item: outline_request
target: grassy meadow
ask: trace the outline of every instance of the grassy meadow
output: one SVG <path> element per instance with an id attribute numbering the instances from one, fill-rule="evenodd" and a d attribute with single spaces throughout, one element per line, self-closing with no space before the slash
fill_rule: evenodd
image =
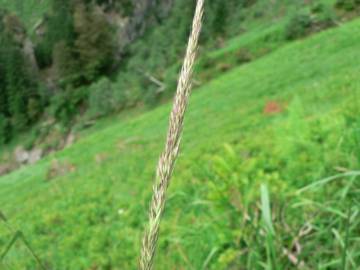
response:
<path id="1" fill-rule="evenodd" d="M 33 28 L 39 20 L 44 13 L 48 10 L 50 1 L 48 0 L 25 0 L 27 1 L 19 0 L 0 0 L 0 7 L 6 8 L 20 17 L 24 23 L 28 31 L 32 32 L 34 30 Z"/>
<path id="2" fill-rule="evenodd" d="M 280 30 L 281 22 L 271 27 L 258 29 L 230 40 L 224 48 L 208 54 L 199 61 L 199 69 L 203 69 L 202 60 L 211 63 L 240 47 L 267 44 L 269 52 L 249 62 L 222 72 L 199 75 L 202 85 L 194 91 L 186 117 L 180 157 L 176 165 L 169 193 L 167 206 L 162 224 L 155 269 L 267 269 L 307 269 L 330 270 L 360 269 L 360 53 L 360 20 L 356 19 L 340 26 L 290 43 L 264 39 L 269 34 Z M 59 152 L 52 154 L 34 165 L 24 167 L 0 178 L 0 209 L 7 218 L 13 230 L 21 230 L 46 267 L 53 270 L 78 269 L 136 269 L 143 230 L 146 222 L 157 160 L 164 143 L 171 104 L 167 103 L 150 111 L 130 117 L 114 116 L 97 124 L 75 144 Z M 0 269 L 40 269 L 21 241 L 17 241 L 3 260 Z M 14 233 L 0 221 L 0 252 L 11 240 Z"/>

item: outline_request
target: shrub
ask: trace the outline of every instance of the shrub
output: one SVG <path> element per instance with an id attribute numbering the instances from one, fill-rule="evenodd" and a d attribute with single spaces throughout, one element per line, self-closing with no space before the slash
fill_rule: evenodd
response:
<path id="1" fill-rule="evenodd" d="M 236 266 L 249 258 L 256 247 L 258 255 L 262 258 L 266 255 L 265 245 L 258 245 L 255 243 L 263 243 L 266 239 L 266 235 L 257 233 L 255 231 L 264 230 L 259 213 L 261 211 L 258 204 L 260 187 L 266 183 L 271 187 L 270 193 L 276 194 L 273 205 L 280 204 L 283 199 L 286 195 L 285 191 L 288 187 L 285 181 L 283 181 L 279 168 L 277 157 L 274 153 L 270 154 L 267 147 L 256 145 L 257 143 L 252 140 L 241 143 L 246 145 L 247 150 L 244 149 L 240 150 L 238 146 L 226 144 L 221 152 L 209 157 L 210 162 L 207 168 L 203 170 L 206 174 L 200 177 L 205 177 L 206 181 L 207 198 L 211 203 L 211 207 L 212 215 L 221 216 L 219 222 L 215 222 L 212 226 L 212 230 L 222 232 L 217 245 L 221 247 L 218 251 L 218 255 L 214 259 L 214 269 L 232 269 L 232 266 Z M 273 214 L 277 217 L 279 209 L 274 209 Z M 248 265 L 249 269 L 256 269 L 252 264 Z M 245 254 L 241 254 L 240 250 L 244 250 Z M 278 241 L 282 241 L 280 236 Z"/>
<path id="2" fill-rule="evenodd" d="M 315 25 L 316 25 L 318 29 L 315 29 L 315 31 L 320 31 L 320 30 L 335 26 L 336 24 L 337 19 L 336 15 L 334 11 L 331 7 L 327 6 L 323 6 L 323 8 L 314 14 L 316 15 L 315 21 Z"/>
<path id="3" fill-rule="evenodd" d="M 240 48 L 236 53 L 236 60 L 238 64 L 241 64 L 251 62 L 253 60 L 253 56 L 250 50 L 246 48 Z"/>
<path id="4" fill-rule="evenodd" d="M 297 13 L 299 14 L 296 14 L 292 17 L 291 18 L 287 24 L 285 30 L 285 35 L 286 39 L 290 40 L 294 40 L 305 36 L 309 33 L 313 23 L 311 18 L 309 14 L 301 13 Z"/>
<path id="5" fill-rule="evenodd" d="M 89 102 L 88 114 L 93 118 L 94 118 L 106 115 L 110 113 L 114 110 L 116 105 L 113 95 L 113 91 L 112 84 L 110 80 L 106 78 L 101 78 L 99 81 L 93 84 L 89 88 L 89 95 L 88 104 Z"/>
<path id="6" fill-rule="evenodd" d="M 75 116 L 80 114 L 86 103 L 88 96 L 88 89 L 84 88 L 73 89 L 72 87 L 68 87 L 67 89 L 62 91 L 58 94 L 53 97 L 50 101 L 51 105 L 48 110 L 49 114 L 55 118 L 61 124 L 66 127 L 70 126 Z"/>
<path id="7" fill-rule="evenodd" d="M 298 13 L 291 17 L 287 24 L 285 28 L 285 38 L 289 40 L 293 40 L 304 37 L 312 33 L 322 31 L 320 30 L 326 29 L 332 27 L 336 25 L 337 18 L 334 10 L 330 7 L 323 4 L 319 3 L 311 7 L 311 13 Z"/>
<path id="8" fill-rule="evenodd" d="M 335 4 L 335 7 L 346 11 L 352 11 L 360 7 L 360 0 L 337 0 Z"/>
<path id="9" fill-rule="evenodd" d="M 311 6 L 311 12 L 316 14 L 319 13 L 323 12 L 325 8 L 325 7 L 324 3 L 322 3 L 316 2 L 315 4 Z"/>
<path id="10" fill-rule="evenodd" d="M 118 109 L 124 107 L 132 107 L 138 104 L 138 103 L 142 98 L 143 91 L 144 87 L 139 77 L 134 74 L 126 72 L 119 75 L 114 83 L 113 82 L 114 95 L 117 101 L 118 105 L 117 104 Z"/>

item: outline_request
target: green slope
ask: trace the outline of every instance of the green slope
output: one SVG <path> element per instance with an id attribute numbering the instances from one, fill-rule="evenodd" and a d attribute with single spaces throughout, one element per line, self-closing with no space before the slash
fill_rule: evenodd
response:
<path id="1" fill-rule="evenodd" d="M 26 28 L 31 32 L 36 24 L 41 18 L 49 9 L 50 5 L 50 1 L 46 0 L 25 0 L 27 1 L 21 0 L 0 0 L 0 8 L 4 8 L 10 11 L 15 13 L 16 15 L 20 17 Z"/>
<path id="2" fill-rule="evenodd" d="M 360 167 L 360 145 L 358 133 L 360 126 L 360 84 L 359 79 L 360 19 L 340 27 L 291 44 L 251 63 L 235 69 L 213 80 L 194 93 L 186 119 L 181 157 L 177 164 L 162 228 L 159 253 L 156 259 L 157 269 L 285 269 L 293 266 L 290 259 L 282 254 L 286 248 L 292 250 L 292 245 L 304 224 L 311 224 L 311 232 L 298 240 L 302 248 L 298 256 L 309 269 L 341 269 L 345 245 L 347 253 L 345 260 L 350 270 L 358 268 L 360 259 L 359 228 L 359 178 L 354 171 Z M 84 138 L 69 148 L 50 156 L 33 166 L 26 167 L 0 178 L 0 207 L 14 227 L 22 230 L 33 247 L 50 269 L 136 269 L 141 233 L 145 223 L 156 161 L 164 142 L 170 103 L 133 119 L 118 121 Z M 19 242 L 5 258 L 4 265 L 12 269 L 35 269 L 35 263 Z M 275 235 L 266 234 L 266 228 L 261 219 L 260 184 L 267 184 L 272 202 Z M 323 178 L 338 174 L 346 170 L 351 177 L 342 177 L 299 193 L 301 188 Z M 285 108 L 275 115 L 264 114 L 264 105 L 271 100 Z M 0 224 L 0 248 L 11 238 L 5 227 Z M 47 181 L 51 167 L 61 167 L 66 173 Z M 350 241 L 344 241 L 347 229 Z M 347 218 L 348 211 L 353 218 Z"/>

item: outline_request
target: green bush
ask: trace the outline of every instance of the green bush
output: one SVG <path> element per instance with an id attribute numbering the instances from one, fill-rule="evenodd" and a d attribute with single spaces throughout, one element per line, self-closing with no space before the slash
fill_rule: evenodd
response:
<path id="1" fill-rule="evenodd" d="M 335 26 L 336 24 L 337 18 L 336 14 L 332 8 L 328 6 L 323 6 L 323 8 L 317 12 L 314 13 L 316 17 L 315 18 L 315 24 L 317 25 L 318 29 L 315 30 L 318 31 Z"/>
<path id="2" fill-rule="evenodd" d="M 328 6 L 322 4 L 318 4 L 311 8 L 311 13 L 297 13 L 291 17 L 287 24 L 285 28 L 285 38 L 289 40 L 293 40 L 301 38 L 306 36 L 312 33 L 320 31 L 327 28 L 332 27 L 336 25 L 336 19 L 337 21 L 336 15 L 332 8 Z"/>
<path id="3" fill-rule="evenodd" d="M 86 88 L 81 88 L 73 89 L 72 87 L 68 87 L 68 88 L 62 91 L 58 94 L 54 96 L 50 101 L 51 105 L 48 110 L 48 113 L 64 126 L 67 127 L 71 126 L 76 115 L 80 115 L 83 110 L 88 98 L 88 92 Z"/>
<path id="4" fill-rule="evenodd" d="M 325 213 L 323 205 L 332 205 L 333 209 L 342 209 L 348 206 L 343 200 L 351 201 L 357 196 L 356 192 L 350 193 L 350 186 L 355 185 L 355 179 L 341 183 L 327 183 L 325 188 L 313 189 L 306 200 L 298 191 L 305 186 L 313 185 L 315 180 L 336 174 L 336 168 L 358 168 L 360 159 L 360 123 L 358 119 L 359 111 L 357 107 L 347 110 L 343 116 L 337 112 L 332 115 L 327 115 L 314 119 L 309 119 L 306 102 L 299 98 L 295 98 L 284 115 L 280 125 L 271 124 L 260 136 L 244 138 L 238 143 L 226 144 L 223 149 L 218 149 L 198 162 L 199 169 L 195 177 L 199 179 L 198 188 L 206 191 L 206 200 L 209 219 L 213 218 L 214 222 L 206 224 L 209 231 L 218 232 L 213 244 L 217 249 L 209 269 L 236 269 L 240 265 L 246 265 L 248 269 L 256 269 L 260 261 L 267 260 L 266 265 L 276 263 L 281 270 L 288 263 L 285 257 L 269 255 L 269 250 L 275 254 L 281 254 L 291 237 L 291 231 L 286 230 L 294 224 L 298 231 L 299 224 L 304 224 L 309 218 L 303 216 L 304 207 L 309 215 L 321 213 L 317 218 L 328 218 L 331 214 L 337 224 L 342 221 L 336 220 L 337 213 Z M 269 240 L 269 225 L 264 223 L 263 186 L 269 189 L 269 214 L 272 230 L 275 232 Z M 303 203 L 316 200 L 319 206 Z M 323 232 L 314 232 L 314 237 L 319 237 Z M 296 203 L 298 207 L 288 207 Z M 348 197 L 342 194 L 349 191 Z M 329 245 L 331 251 L 334 246 Z"/>
<path id="5" fill-rule="evenodd" d="M 97 82 L 93 84 L 89 87 L 88 115 L 92 118 L 95 118 L 110 114 L 120 108 L 124 105 L 124 94 L 122 93 L 122 89 L 118 89 L 117 87 L 114 87 L 113 83 L 108 79 L 104 77 Z"/>
<path id="6" fill-rule="evenodd" d="M 337 0 L 335 4 L 335 8 L 336 7 L 343 10 L 348 11 L 352 11 L 360 7 L 360 0 Z"/>
<path id="7" fill-rule="evenodd" d="M 303 13 L 298 13 L 291 17 L 286 26 L 285 31 L 285 35 L 286 39 L 290 40 L 294 40 L 305 36 L 310 32 L 312 25 L 312 20 L 309 14 Z"/>
<path id="8" fill-rule="evenodd" d="M 119 74 L 112 86 L 114 90 L 114 95 L 117 101 L 119 108 L 126 107 L 132 107 L 138 104 L 142 99 L 143 92 L 144 87 L 142 81 L 140 80 L 138 75 L 130 72 L 125 72 L 120 74 Z"/>

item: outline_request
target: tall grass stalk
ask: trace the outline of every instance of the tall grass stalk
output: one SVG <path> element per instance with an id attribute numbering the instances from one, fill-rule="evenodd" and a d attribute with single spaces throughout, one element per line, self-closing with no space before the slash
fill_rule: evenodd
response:
<path id="1" fill-rule="evenodd" d="M 157 168 L 156 181 L 153 191 L 153 195 L 149 211 L 149 223 L 143 238 L 140 260 L 140 270 L 152 270 L 153 264 L 158 238 L 161 218 L 164 211 L 166 199 L 166 192 L 169 185 L 174 165 L 178 155 L 183 125 L 184 116 L 187 106 L 192 84 L 192 74 L 198 46 L 198 42 L 201 29 L 204 10 L 204 0 L 198 0 L 193 21 L 192 30 L 189 39 L 186 53 L 179 79 L 177 89 L 169 122 L 169 127 L 164 151 L 160 157 Z"/>
<path id="2" fill-rule="evenodd" d="M 6 228 L 12 233 L 13 233 L 13 236 L 11 240 L 0 254 L 0 267 L 2 262 L 5 258 L 11 249 L 18 240 L 21 240 L 22 242 L 26 247 L 36 261 L 38 265 L 40 270 L 46 270 L 46 269 L 39 257 L 35 252 L 26 238 L 24 234 L 20 231 L 19 230 L 15 231 L 10 225 L 7 220 L 7 219 L 4 214 L 0 211 L 0 220 L 4 223 Z"/>

